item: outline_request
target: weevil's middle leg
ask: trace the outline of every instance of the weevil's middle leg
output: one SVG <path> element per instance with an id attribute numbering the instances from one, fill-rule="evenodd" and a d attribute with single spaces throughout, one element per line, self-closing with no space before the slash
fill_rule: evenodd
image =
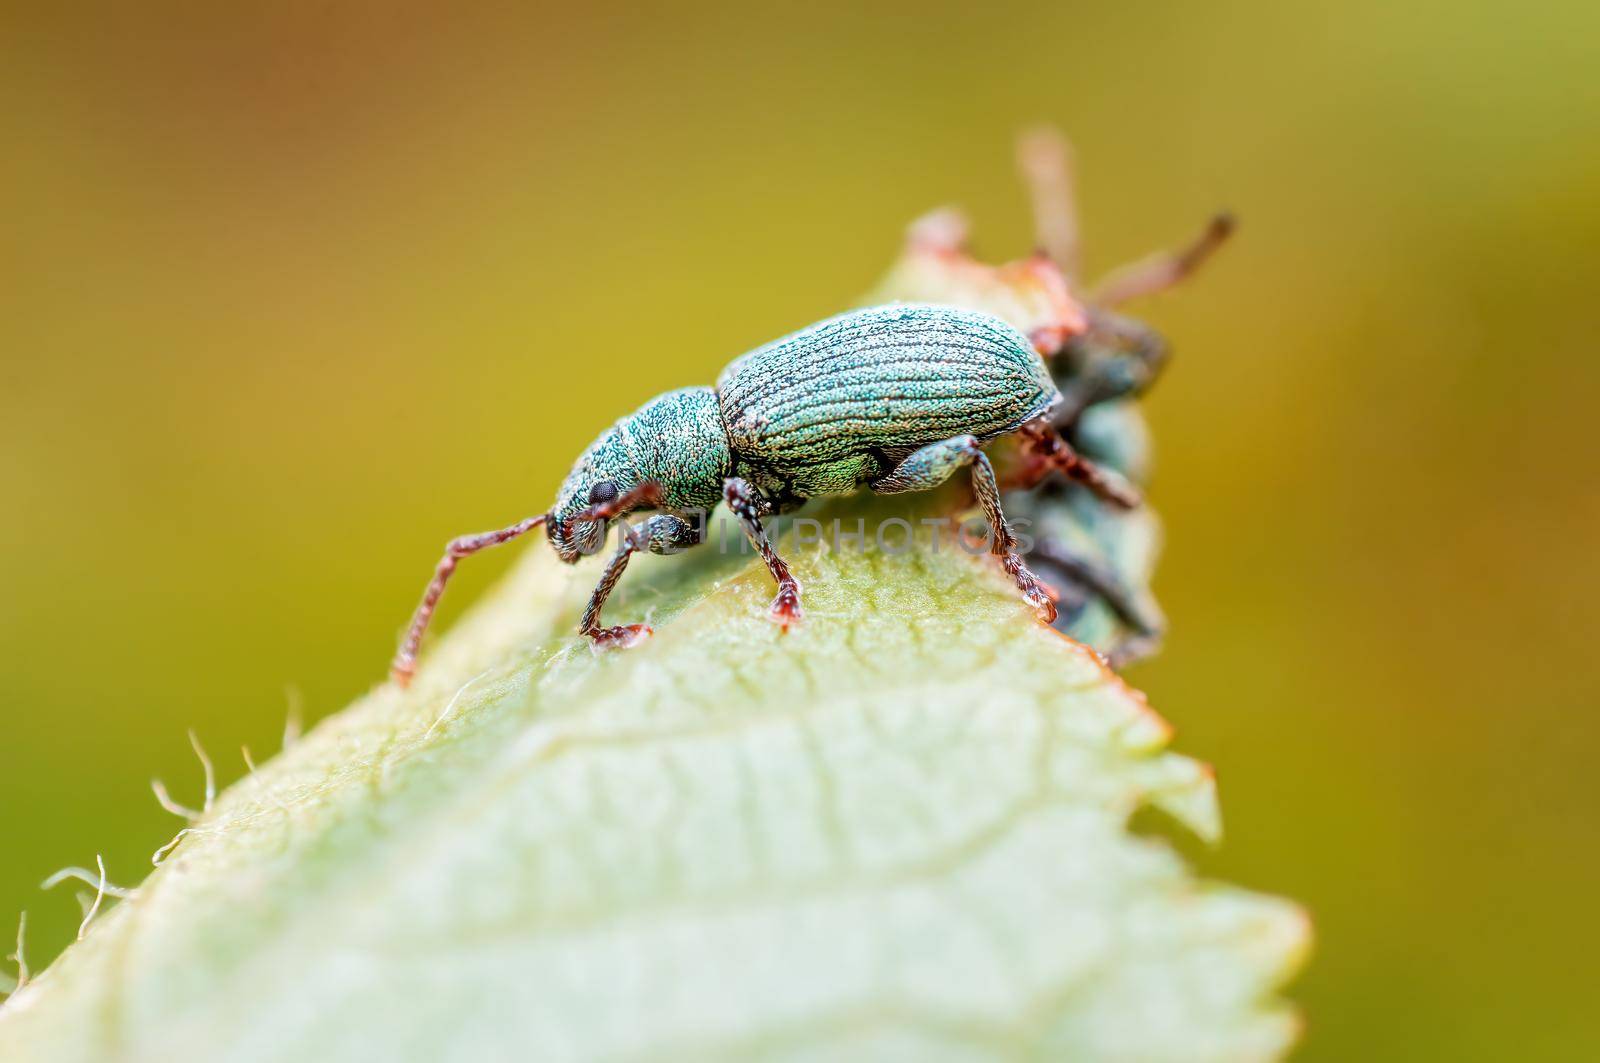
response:
<path id="1" fill-rule="evenodd" d="M 625 571 L 629 560 L 634 553 L 643 550 L 658 554 L 670 553 L 696 545 L 701 541 L 701 531 L 697 525 L 670 514 L 661 514 L 651 518 L 638 528 L 624 526 L 619 533 L 619 547 L 607 564 L 580 621 L 579 630 L 598 646 L 630 647 L 653 632 L 649 625 L 639 624 L 604 627 L 600 626 L 600 616 L 606 602 Z"/>
<path id="2" fill-rule="evenodd" d="M 870 483 L 871 489 L 880 494 L 890 494 L 929 490 L 941 484 L 962 466 L 970 466 L 973 491 L 991 529 L 991 550 L 1026 599 L 1036 609 L 1044 624 L 1054 623 L 1056 608 L 1048 588 L 1026 566 L 1016 549 L 1017 540 L 1001 509 L 998 486 L 992 466 L 973 436 L 965 435 L 925 446 L 910 455 L 886 475 Z"/>
<path id="3" fill-rule="evenodd" d="M 742 478 L 735 477 L 725 480 L 724 497 L 729 509 L 740 522 L 750 540 L 762 557 L 778 586 L 778 593 L 771 606 L 770 615 L 784 630 L 801 619 L 802 613 L 800 604 L 801 584 L 793 575 L 787 563 L 776 553 L 759 519 L 771 509 L 752 485 Z"/>

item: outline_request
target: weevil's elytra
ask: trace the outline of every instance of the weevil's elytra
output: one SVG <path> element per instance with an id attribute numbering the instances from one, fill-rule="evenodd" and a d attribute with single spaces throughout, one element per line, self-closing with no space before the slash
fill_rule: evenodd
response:
<path id="1" fill-rule="evenodd" d="M 816 497 L 867 487 L 884 494 L 929 490 L 965 466 L 992 531 L 992 550 L 1023 594 L 1047 621 L 1055 616 L 1051 598 L 1015 551 L 1015 540 L 1001 512 L 995 475 L 980 444 L 1026 428 L 1039 460 L 1076 478 L 1116 504 L 1132 504 L 1117 482 L 1103 477 L 1050 428 L 1046 417 L 1062 398 L 1032 340 L 996 316 L 949 306 L 907 304 L 869 308 L 828 319 L 737 358 L 721 375 L 715 388 L 691 387 L 657 397 L 606 430 L 576 461 L 549 512 L 503 530 L 454 540 L 447 548 L 392 666 L 401 683 L 411 676 L 422 635 L 458 559 L 542 525 L 559 557 L 570 564 L 602 544 L 610 519 L 642 509 L 657 513 L 625 535 L 605 569 L 580 623 L 580 631 L 599 644 L 629 644 L 648 631 L 640 626 L 602 627 L 600 612 L 634 552 L 670 553 L 700 543 L 701 529 L 683 514 L 725 503 L 741 524 L 779 586 L 770 615 L 784 627 L 800 619 L 800 584 L 767 538 L 761 518 Z"/>
<path id="2" fill-rule="evenodd" d="M 1046 413 L 1060 398 L 1043 362 L 1020 333 L 996 317 L 950 307 L 909 305 L 874 308 L 829 319 L 741 356 L 722 373 L 717 386 L 731 448 L 748 478 L 764 491 L 778 492 L 787 485 L 802 498 L 849 491 L 890 470 L 879 458 L 966 433 L 988 441 Z"/>

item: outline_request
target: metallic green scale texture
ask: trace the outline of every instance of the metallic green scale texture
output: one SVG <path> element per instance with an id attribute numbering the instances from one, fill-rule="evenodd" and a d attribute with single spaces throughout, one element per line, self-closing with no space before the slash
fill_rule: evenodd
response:
<path id="1" fill-rule="evenodd" d="M 582 519 L 596 484 L 609 481 L 623 496 L 650 481 L 661 486 L 660 509 L 711 509 L 722 500 L 725 478 L 744 476 L 776 505 L 788 505 L 813 496 L 848 492 L 891 470 L 889 466 L 920 446 L 967 434 L 984 441 L 1012 431 L 1047 412 L 1061 397 L 1044 362 L 1023 334 L 994 315 L 947 306 L 898 304 L 847 313 L 821 322 L 741 356 L 722 373 L 716 388 L 687 388 L 657 397 L 604 432 L 575 463 L 550 513 L 549 534 L 564 556 L 593 551 L 604 531 L 603 522 Z"/>
<path id="2" fill-rule="evenodd" d="M 716 385 L 736 469 L 767 493 L 793 499 L 848 491 L 889 471 L 885 458 L 896 460 L 923 445 L 969 434 L 982 441 L 1013 431 L 1044 413 L 1061 398 L 1041 357 L 1022 333 L 993 315 L 951 307 L 907 304 L 873 308 L 828 319 L 742 356 L 726 369 Z"/>
<path id="3" fill-rule="evenodd" d="M 732 459 L 715 390 L 708 387 L 692 387 L 660 395 L 607 429 L 578 459 L 559 491 L 552 515 L 571 520 L 572 545 L 582 553 L 598 547 L 604 524 L 573 519 L 590 503 L 590 493 L 599 482 L 610 482 L 624 495 L 650 480 L 660 485 L 662 509 L 711 511 L 722 499 L 723 480 L 731 474 Z M 560 551 L 566 542 L 560 519 L 549 524 L 549 535 Z"/>
<path id="4" fill-rule="evenodd" d="M 637 526 L 624 526 L 579 626 L 596 644 L 629 645 L 649 632 L 643 625 L 601 627 L 600 612 L 634 552 L 673 553 L 700 543 L 704 524 L 692 518 L 724 502 L 741 524 L 779 585 L 771 616 L 785 627 L 800 620 L 800 583 L 773 547 L 761 519 L 813 496 L 851 491 L 864 484 L 883 494 L 929 490 L 966 468 L 991 531 L 991 552 L 1047 624 L 1056 614 L 1048 594 L 1017 553 L 1017 541 L 1001 511 L 995 473 L 979 444 L 1015 431 L 1050 434 L 1042 419 L 1062 397 L 1030 339 L 995 315 L 948 306 L 896 304 L 836 316 L 744 355 L 723 371 L 716 388 L 688 388 L 659 396 L 606 430 L 575 463 L 550 511 L 500 530 L 457 538 L 448 545 L 393 664 L 392 673 L 402 684 L 411 677 L 422 635 L 459 559 L 543 526 L 561 560 L 571 563 L 601 547 L 610 521 L 639 510 L 656 512 Z M 1102 477 L 1056 436 L 1049 449 L 1064 471 L 1108 492 Z"/>

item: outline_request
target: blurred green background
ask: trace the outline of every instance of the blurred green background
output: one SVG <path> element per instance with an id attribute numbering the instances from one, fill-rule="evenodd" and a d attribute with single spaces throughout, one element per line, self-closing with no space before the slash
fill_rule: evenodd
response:
<path id="1" fill-rule="evenodd" d="M 1594 753 L 1600 730 L 1596 269 L 1600 244 L 1600 7 L 1592 3 L 1236 3 L 806 6 L 759 12 L 731 3 L 650 13 L 577 6 L 505 13 L 391 5 L 6 6 L 0 38 L 0 587 L 0 927 L 28 908 L 35 968 L 67 942 L 79 915 L 67 891 L 37 892 L 47 872 L 105 854 L 113 879 L 136 882 L 177 825 L 148 795 L 151 774 L 196 802 L 200 780 L 183 732 L 195 726 L 231 780 L 243 770 L 236 748 L 274 751 L 290 699 L 321 717 L 381 679 L 396 636 L 445 538 L 543 509 L 571 458 L 598 429 L 658 390 L 705 381 L 740 350 L 846 306 L 887 267 L 912 216 L 947 201 L 972 209 L 981 253 L 1011 258 L 1030 243 L 1010 142 L 1024 123 L 1057 121 L 1078 144 L 1090 266 L 1103 268 L 1185 236 L 1218 205 L 1241 214 L 1241 236 L 1196 282 L 1141 309 L 1175 338 L 1179 356 L 1150 404 L 1162 462 L 1153 495 L 1171 535 L 1158 586 L 1174 625 L 1168 651 L 1133 674 L 1179 731 L 1178 747 L 1217 764 L 1230 834 L 1221 852 L 1195 854 L 1205 872 L 1303 900 L 1317 919 L 1318 952 L 1295 992 L 1308 1013 L 1304 1058 L 1572 1058 L 1600 1051 L 1592 1009 L 1600 871 Z M 465 568 L 445 623 L 510 559 L 488 557 Z"/>

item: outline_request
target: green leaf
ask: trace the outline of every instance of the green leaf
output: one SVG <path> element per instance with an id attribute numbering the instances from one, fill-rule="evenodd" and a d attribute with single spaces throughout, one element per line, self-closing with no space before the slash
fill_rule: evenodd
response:
<path id="1" fill-rule="evenodd" d="M 503 585 L 432 649 L 409 693 L 382 685 L 227 791 L 146 882 L 0 1011 L 0 1054 L 9 1060 L 596 1059 L 1263 1059 L 1282 1055 L 1297 1033 L 1295 1013 L 1273 994 L 1306 950 L 1307 922 L 1292 904 L 1196 880 L 1166 843 L 1127 831 L 1133 811 L 1154 805 L 1209 840 L 1220 831 L 1213 782 L 1205 766 L 1165 750 L 1170 728 L 1087 650 L 1038 625 L 994 564 L 945 542 L 905 552 L 878 549 L 870 530 L 880 515 L 918 516 L 904 506 L 859 500 L 821 509 L 819 519 L 868 520 L 867 548 L 783 545 L 805 585 L 806 623 L 784 636 L 764 616 L 774 587 L 760 564 L 736 552 L 737 532 L 684 557 L 639 558 L 607 613 L 611 623 L 649 618 L 658 633 L 635 650 L 594 653 L 572 631 L 599 562 L 566 569 L 535 545 Z"/>

